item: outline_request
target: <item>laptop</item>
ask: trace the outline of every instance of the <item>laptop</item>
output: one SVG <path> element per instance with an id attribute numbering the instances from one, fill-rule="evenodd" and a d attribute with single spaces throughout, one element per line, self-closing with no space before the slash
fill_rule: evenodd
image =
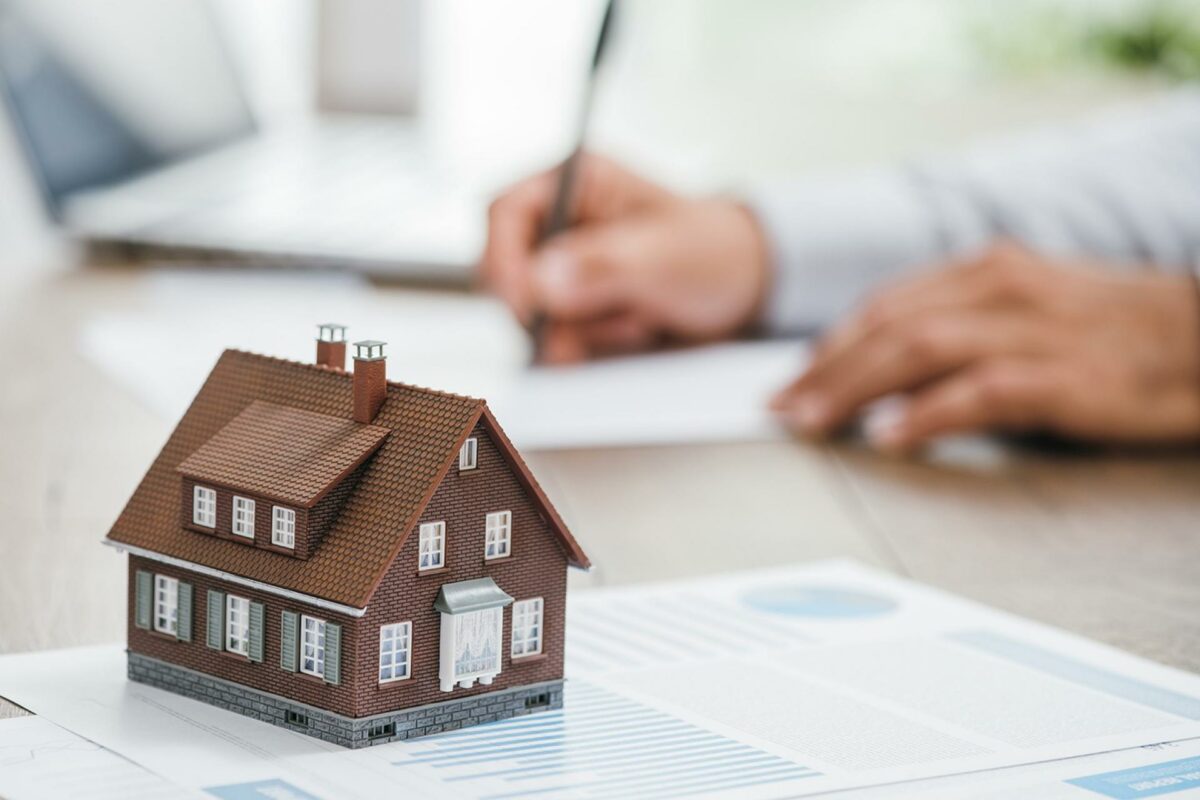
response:
<path id="1" fill-rule="evenodd" d="M 374 275 L 451 282 L 466 281 L 481 250 L 485 231 L 486 192 L 433 153 L 415 120 L 400 118 L 323 118 L 282 130 L 267 129 L 256 121 L 214 10 L 203 0 L 0 0 L 0 90 L 29 168 L 39 184 L 49 217 L 69 234 L 91 242 L 194 255 L 212 253 L 349 267 Z"/>

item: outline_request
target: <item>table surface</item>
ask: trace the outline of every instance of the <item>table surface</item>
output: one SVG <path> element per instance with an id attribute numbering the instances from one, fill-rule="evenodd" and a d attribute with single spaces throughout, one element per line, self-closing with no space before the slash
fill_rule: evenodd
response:
<path id="1" fill-rule="evenodd" d="M 772 442 L 620 448 L 527 453 L 528 460 L 598 566 L 588 575 L 572 575 L 572 586 L 609 585 L 703 574 L 828 557 L 851 557 L 974 599 L 1085 635 L 1181 668 L 1200 672 L 1200 456 L 1196 453 L 1115 453 L 1014 445 L 980 439 L 960 441 L 921 461 L 884 458 L 853 442 L 830 444 Z M 115 641 L 125 636 L 125 561 L 98 544 L 173 426 L 103 376 L 77 352 L 77 330 L 92 313 L 117 313 L 137 306 L 139 273 L 129 269 L 91 268 L 0 278 L 0 645 L 1 653 Z M 0 699 L 0 717 L 23 712 Z M 378 292 L 410 291 L 380 286 Z"/>

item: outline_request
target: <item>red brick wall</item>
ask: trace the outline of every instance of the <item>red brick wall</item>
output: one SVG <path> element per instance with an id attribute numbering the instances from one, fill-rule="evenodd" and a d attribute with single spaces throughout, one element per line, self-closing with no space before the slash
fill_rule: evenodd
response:
<path id="1" fill-rule="evenodd" d="M 371 602 L 358 641 L 358 717 L 402 708 L 457 699 L 504 688 L 562 678 L 562 667 L 567 561 L 557 539 L 510 470 L 481 424 L 472 434 L 479 439 L 477 469 L 459 473 L 456 461 L 419 521 L 446 521 L 445 568 L 434 573 L 418 573 L 419 534 L 415 527 Z M 438 684 L 440 615 L 432 606 L 442 584 L 490 576 L 499 587 L 517 600 L 544 597 L 543 655 L 513 662 L 510 656 L 512 606 L 504 609 L 502 672 L 491 685 L 442 692 Z M 381 625 L 407 621 L 413 621 L 412 678 L 384 684 L 378 682 L 378 630 Z M 511 556 L 503 559 L 484 561 L 485 514 L 510 509 L 513 515 Z"/>
<path id="2" fill-rule="evenodd" d="M 355 619 L 134 556 L 130 556 L 128 636 L 130 650 L 347 716 L 368 716 L 562 677 L 567 561 L 559 542 L 481 425 L 472 434 L 479 439 L 477 469 L 460 472 L 455 462 L 379 587 L 363 619 Z M 542 655 L 512 661 L 510 654 L 512 606 L 504 610 L 502 672 L 491 685 L 442 692 L 438 683 L 440 615 L 432 606 L 442 584 L 489 576 L 514 599 L 544 598 Z M 341 685 L 336 687 L 301 673 L 285 672 L 280 666 L 280 612 L 285 609 L 342 624 Z M 260 663 L 206 647 L 206 600 L 209 587 L 265 604 L 264 660 Z M 193 584 L 192 642 L 188 643 L 135 627 L 135 574 L 138 569 L 173 577 Z M 405 621 L 413 622 L 413 649 L 410 679 L 383 684 L 378 683 L 378 632 L 381 625 Z M 446 523 L 445 569 L 418 574 L 419 523 L 440 520 Z M 512 511 L 512 546 L 509 558 L 484 561 L 485 514 L 503 510 Z M 218 489 L 217 530 L 230 536 L 231 493 Z M 256 509 L 256 544 L 270 541 L 270 520 L 260 516 L 271 505 L 263 501 Z M 185 480 L 186 522 L 191 520 L 191 483 Z"/>
<path id="3" fill-rule="evenodd" d="M 132 651 L 347 716 L 353 716 L 355 708 L 352 655 L 359 650 L 359 620 L 237 585 L 208 578 L 189 571 L 131 555 L 129 563 L 128 598 L 128 645 Z M 285 671 L 280 666 L 281 611 L 286 609 L 342 625 L 341 685 L 333 686 L 313 676 Z M 206 644 L 207 592 L 211 588 L 265 604 L 263 661 L 255 663 L 240 655 L 208 648 Z M 136 602 L 135 577 L 137 570 L 166 575 L 193 585 L 192 642 L 179 642 L 174 637 L 135 627 Z"/>

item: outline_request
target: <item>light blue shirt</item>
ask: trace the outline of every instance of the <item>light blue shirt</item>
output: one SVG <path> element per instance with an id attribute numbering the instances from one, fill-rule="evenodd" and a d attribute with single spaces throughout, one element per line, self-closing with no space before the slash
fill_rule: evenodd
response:
<path id="1" fill-rule="evenodd" d="M 763 322 L 776 333 L 822 328 L 856 304 L 871 287 L 903 275 L 907 271 L 977 251 L 997 237 L 1008 237 L 1051 256 L 1084 257 L 1127 267 L 1150 264 L 1165 268 L 1189 266 L 1200 252 L 1200 91 L 1188 88 L 1133 109 L 1127 108 L 1079 123 L 1003 140 L 943 159 L 829 179 L 811 179 L 761 186 L 747 200 L 766 231 L 775 275 Z"/>

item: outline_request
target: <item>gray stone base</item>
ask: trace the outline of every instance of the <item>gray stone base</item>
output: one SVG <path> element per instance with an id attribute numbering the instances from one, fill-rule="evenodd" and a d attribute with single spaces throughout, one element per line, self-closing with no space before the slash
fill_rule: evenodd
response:
<path id="1" fill-rule="evenodd" d="M 358 748 L 391 741 L 413 738 L 563 707 L 563 680 L 552 681 L 503 690 L 362 718 L 350 718 L 132 652 L 128 652 L 128 677 L 132 680 L 166 690 L 253 718 L 350 748 Z"/>

